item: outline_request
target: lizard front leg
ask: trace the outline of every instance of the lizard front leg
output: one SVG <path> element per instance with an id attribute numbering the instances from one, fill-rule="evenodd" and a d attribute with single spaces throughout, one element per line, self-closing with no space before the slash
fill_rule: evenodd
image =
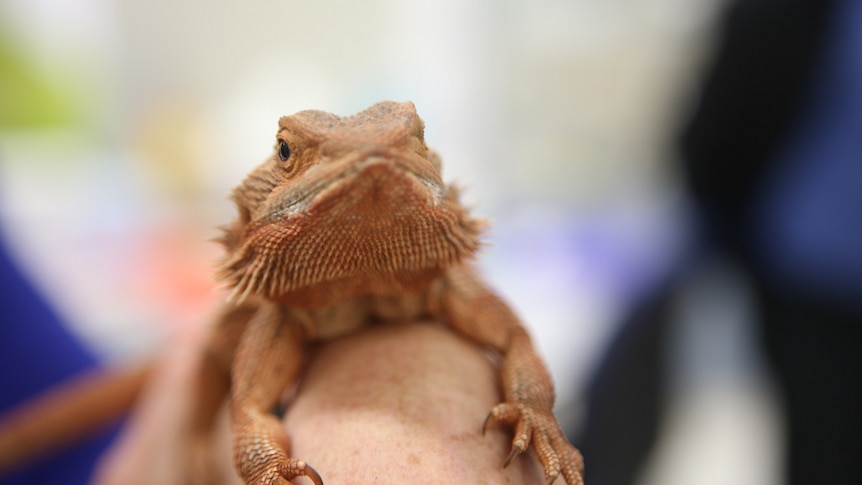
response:
<path id="1" fill-rule="evenodd" d="M 222 474 L 233 472 L 216 462 L 216 444 L 220 441 L 213 438 L 217 419 L 229 394 L 232 369 L 240 339 L 249 322 L 259 309 L 257 305 L 247 303 L 239 305 L 227 304 L 218 315 L 210 332 L 205 351 L 201 357 L 196 379 L 195 410 L 191 423 L 192 439 L 189 451 L 191 459 L 187 478 L 184 483 L 191 485 L 206 485 L 224 482 Z"/>
<path id="2" fill-rule="evenodd" d="M 234 438 L 234 459 L 237 470 L 248 485 L 281 485 L 298 476 L 306 476 L 316 485 L 323 485 L 320 475 L 303 461 L 288 456 L 289 440 L 280 420 L 270 413 L 288 384 L 296 379 L 302 362 L 303 352 L 303 331 L 298 321 L 286 310 L 274 304 L 263 304 L 250 322 L 241 339 L 233 370 L 231 401 L 230 405 Z"/>
<path id="3" fill-rule="evenodd" d="M 496 350 L 502 355 L 500 369 L 504 401 L 493 408 L 487 418 L 483 430 L 493 423 L 501 423 L 514 426 L 514 437 L 511 451 L 504 466 L 532 445 L 544 469 L 546 481 L 549 485 L 561 474 L 569 485 L 583 485 L 583 460 L 581 454 L 567 440 L 553 415 L 554 391 L 549 373 L 536 352 L 527 332 L 509 307 L 477 278 L 470 267 L 463 266 L 449 270 L 442 286 L 440 301 L 442 316 L 449 325 L 473 341 Z"/>

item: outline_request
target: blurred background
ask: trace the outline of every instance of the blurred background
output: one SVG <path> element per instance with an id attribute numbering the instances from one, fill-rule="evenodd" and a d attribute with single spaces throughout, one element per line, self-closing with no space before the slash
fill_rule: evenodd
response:
<path id="1" fill-rule="evenodd" d="M 636 303 L 668 277 L 690 253 L 695 229 L 674 162 L 676 138 L 693 105 L 705 64 L 715 51 L 717 26 L 726 6 L 722 0 L 546 0 L 330 1 L 4 0 L 0 5 L 0 216 L 5 239 L 18 263 L 87 345 L 107 361 L 121 361 L 152 353 L 172 327 L 186 320 L 206 318 L 223 297 L 210 278 L 221 249 L 209 240 L 235 213 L 226 195 L 250 169 L 270 155 L 278 116 L 309 108 L 349 115 L 383 99 L 412 100 L 426 123 L 426 140 L 443 155 L 445 178 L 464 186 L 466 203 L 493 222 L 481 269 L 528 323 L 558 385 L 558 413 L 571 438 L 583 433 L 589 385 Z M 658 364 L 666 378 L 666 411 L 660 438 L 635 481 L 641 485 L 780 483 L 778 454 L 782 437 L 772 384 L 755 349 L 748 282 L 733 265 L 714 258 L 688 278 L 669 306 L 673 330 Z M 613 440 L 628 440 L 625 429 Z"/>

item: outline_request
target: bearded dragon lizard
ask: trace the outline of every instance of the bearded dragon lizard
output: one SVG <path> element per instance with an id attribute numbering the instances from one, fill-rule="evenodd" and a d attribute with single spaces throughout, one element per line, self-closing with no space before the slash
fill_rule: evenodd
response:
<path id="1" fill-rule="evenodd" d="M 322 476 L 304 461 L 290 456 L 289 441 L 281 421 L 271 413 L 288 385 L 298 378 L 307 344 L 340 336 L 367 325 L 431 317 L 446 324 L 460 335 L 499 354 L 503 401 L 491 409 L 482 429 L 501 423 L 515 428 L 511 449 L 504 466 L 533 446 L 549 484 L 562 475 L 569 485 L 582 485 L 583 459 L 566 439 L 552 413 L 555 392 L 548 372 L 534 349 L 530 337 L 511 309 L 480 280 L 470 262 L 480 245 L 481 222 L 471 217 L 459 202 L 457 189 L 442 182 L 440 158 L 424 142 L 424 124 L 411 103 L 381 102 L 353 116 L 341 117 L 321 111 L 306 111 L 280 118 L 273 155 L 247 176 L 231 195 L 240 213 L 220 238 L 227 251 L 217 275 L 231 289 L 230 302 L 215 326 L 207 372 L 210 392 L 201 406 L 199 427 L 206 428 L 229 386 L 235 468 L 248 485 L 279 485 L 301 476 L 323 485 Z M 220 367 L 230 374 L 228 385 L 217 385 Z"/>

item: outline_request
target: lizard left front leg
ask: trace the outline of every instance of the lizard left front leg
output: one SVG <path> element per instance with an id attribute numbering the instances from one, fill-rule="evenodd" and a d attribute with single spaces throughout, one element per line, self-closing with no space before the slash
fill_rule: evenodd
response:
<path id="1" fill-rule="evenodd" d="M 514 426 L 514 437 L 511 451 L 504 466 L 532 445 L 540 462 L 544 468 L 546 483 L 551 485 L 561 474 L 569 485 L 583 485 L 583 460 L 581 454 L 567 440 L 553 415 L 554 391 L 549 373 L 533 347 L 530 337 L 510 308 L 492 292 L 474 275 L 468 266 L 450 270 L 443 285 L 440 301 L 443 318 L 455 329 L 477 343 L 493 348 L 502 354 L 501 371 L 504 401 L 493 408 L 485 421 L 484 429 L 494 422 Z"/>
<path id="2" fill-rule="evenodd" d="M 303 461 L 288 456 L 289 440 L 281 422 L 271 412 L 289 383 L 295 380 L 301 367 L 303 354 L 303 340 L 302 329 L 298 321 L 287 311 L 274 304 L 263 304 L 251 320 L 242 336 L 233 369 L 232 390 L 230 407 L 234 437 L 234 462 L 239 473 L 247 485 L 285 485 L 295 477 L 306 476 L 316 485 L 324 485 L 319 474 Z"/>

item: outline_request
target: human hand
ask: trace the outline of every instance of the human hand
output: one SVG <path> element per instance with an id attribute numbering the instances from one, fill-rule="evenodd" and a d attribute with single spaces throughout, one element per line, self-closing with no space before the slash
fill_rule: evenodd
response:
<path id="1" fill-rule="evenodd" d="M 482 422 L 499 397 L 495 367 L 482 351 L 445 328 L 429 323 L 376 326 L 325 344 L 315 351 L 305 376 L 285 418 L 285 426 L 292 439 L 291 455 L 305 460 L 322 474 L 326 485 L 345 483 L 408 484 L 449 482 L 464 483 L 542 483 L 542 469 L 531 452 L 502 468 L 511 440 L 509 429 L 490 429 L 483 437 Z M 189 425 L 194 408 L 193 394 L 196 371 L 205 340 L 205 329 L 192 326 L 177 333 L 121 438 L 102 463 L 95 482 L 99 485 L 128 484 L 184 484 L 188 466 Z M 222 475 L 230 485 L 242 483 L 232 470 L 230 438 L 225 414 L 216 428 L 213 465 L 224 468 Z"/>

